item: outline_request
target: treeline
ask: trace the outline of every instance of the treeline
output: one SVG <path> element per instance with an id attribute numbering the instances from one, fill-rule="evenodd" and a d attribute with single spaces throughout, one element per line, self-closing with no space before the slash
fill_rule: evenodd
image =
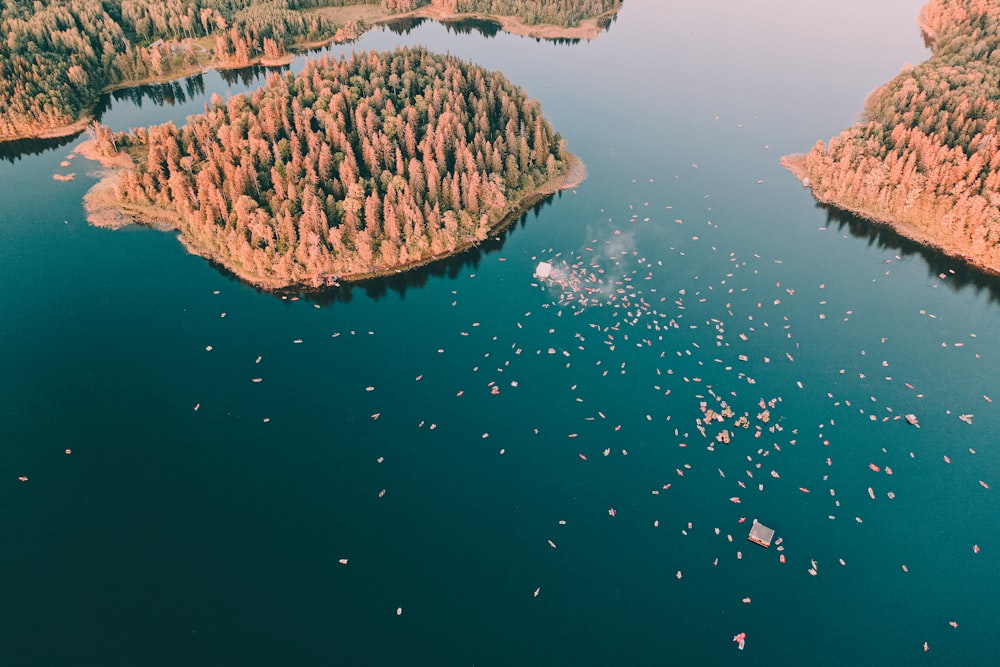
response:
<path id="1" fill-rule="evenodd" d="M 528 25 L 538 25 L 542 24 L 566 27 L 576 27 L 582 20 L 599 16 L 620 9 L 621 0 L 383 0 L 383 4 L 388 10 L 398 13 L 411 11 L 430 5 L 451 13 L 462 14 L 466 13 L 496 16 L 515 16 Z"/>
<path id="2" fill-rule="evenodd" d="M 573 158 L 565 152 L 563 141 L 541 114 L 540 105 L 498 73 L 420 49 L 402 49 L 389 53 L 360 53 L 346 60 L 325 59 L 308 63 L 300 75 L 273 76 L 251 96 L 238 95 L 224 101 L 216 95 L 202 116 L 192 117 L 182 129 L 168 124 L 116 135 L 104 132 L 105 150 L 126 149 L 137 154 L 138 168 L 119 174 L 118 199 L 124 210 L 167 209 L 176 212 L 182 240 L 191 251 L 223 265 L 247 281 L 270 289 L 293 285 L 321 286 L 338 277 L 385 273 L 434 258 L 480 240 L 541 188 L 568 172 Z"/>
<path id="3" fill-rule="evenodd" d="M 164 78 L 193 70 L 202 62 L 238 68 L 260 59 L 278 62 L 299 45 L 335 39 L 340 41 L 358 38 L 365 27 L 359 24 L 337 25 L 321 12 L 302 11 L 314 8 L 382 3 L 390 12 L 400 13 L 431 4 L 453 12 L 516 16 L 529 25 L 575 26 L 582 20 L 620 8 L 621 0 L 6 0 L 0 4 L 0 33 L 7 38 L 0 42 L 0 141 L 57 133 L 90 116 L 102 91 L 125 84 Z M 207 49 L 190 41 L 207 39 Z"/>
<path id="4" fill-rule="evenodd" d="M 0 140 L 60 129 L 88 116 L 102 91 L 124 83 L 165 77 L 198 66 L 199 49 L 190 44 L 180 45 L 176 40 L 215 36 L 215 59 L 223 65 L 241 66 L 259 57 L 279 58 L 297 43 L 338 37 L 338 27 L 320 15 L 297 10 L 330 3 L 319 0 L 7 0 L 0 5 L 0 30 L 6 39 L 0 42 Z M 341 29 L 341 37 L 355 37 L 358 31 L 349 26 Z"/>
<path id="5" fill-rule="evenodd" d="M 820 141 L 808 154 L 791 158 L 787 163 L 802 177 L 818 199 L 875 220 L 896 225 L 901 232 L 960 255 L 992 270 L 1000 270 L 1000 144 L 997 103 L 1000 99 L 1000 5 L 988 0 L 932 0 L 923 10 L 919 21 L 932 48 L 932 58 L 915 68 L 909 68 L 871 96 L 866 103 L 864 119 L 825 145 Z"/>
<path id="6" fill-rule="evenodd" d="M 121 15 L 123 24 L 137 39 L 148 42 L 158 39 L 178 40 L 214 36 L 215 57 L 222 65 L 244 65 L 258 57 L 277 58 L 287 53 L 297 43 L 329 39 L 335 35 L 337 28 L 321 15 L 302 13 L 303 9 L 331 5 L 327 0 L 162 0 L 156 3 L 145 0 L 121 0 Z"/>
<path id="7" fill-rule="evenodd" d="M 97 92 L 114 81 L 122 60 L 136 58 L 120 24 L 110 16 L 99 0 L 74 0 L 63 2 L 36 3 L 23 0 L 13 0 L 0 4 L 0 29 L 7 39 L 0 42 L 0 138 L 14 138 L 28 130 L 56 128 L 71 124 L 96 102 Z"/>
<path id="8" fill-rule="evenodd" d="M 239 0 L 239 4 L 247 5 L 232 13 L 228 28 L 218 31 L 215 41 L 215 56 L 221 64 L 231 66 L 242 66 L 261 56 L 268 59 L 277 59 L 289 53 L 296 43 L 321 41 L 336 38 L 340 40 L 355 39 L 360 33 L 360 26 L 347 26 L 339 28 L 321 15 L 314 13 L 304 13 L 298 10 L 323 4 L 320 0 L 272 0 L 265 2 L 254 0 Z"/>

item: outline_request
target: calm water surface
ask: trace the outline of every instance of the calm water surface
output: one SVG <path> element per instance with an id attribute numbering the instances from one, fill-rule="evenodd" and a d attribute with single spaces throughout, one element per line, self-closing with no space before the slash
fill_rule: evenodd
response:
<path id="1" fill-rule="evenodd" d="M 81 205 L 94 165 L 59 166 L 74 145 L 25 146 L 0 163 L 0 526 L 0 651 L 12 665 L 326 664 L 349 665 L 989 664 L 995 655 L 999 453 L 993 437 L 1000 423 L 998 285 L 944 258 L 822 207 L 777 163 L 782 154 L 805 150 L 855 121 L 866 93 L 927 54 L 914 21 L 920 0 L 834 3 L 822 8 L 788 1 L 679 3 L 629 0 L 608 33 L 593 42 L 562 44 L 421 25 L 404 35 L 378 31 L 335 53 L 419 43 L 499 70 L 529 91 L 590 170 L 586 182 L 534 209 L 484 249 L 413 274 L 298 300 L 259 293 L 183 250 L 172 235 L 136 228 L 113 232 L 87 227 Z M 167 89 L 110 98 L 102 120 L 118 130 L 200 112 L 208 96 L 252 89 L 262 79 L 212 73 Z M 714 442 L 719 423 L 698 429 L 702 403 L 719 410 L 722 401 L 751 422 L 726 445 Z M 582 280 L 589 297 L 532 279 L 541 259 Z M 782 543 L 765 550 L 745 540 L 753 517 L 776 529 Z M 741 630 L 749 636 L 742 654 L 730 640 Z M 73 171 L 76 180 L 56 183 L 51 174 Z"/>

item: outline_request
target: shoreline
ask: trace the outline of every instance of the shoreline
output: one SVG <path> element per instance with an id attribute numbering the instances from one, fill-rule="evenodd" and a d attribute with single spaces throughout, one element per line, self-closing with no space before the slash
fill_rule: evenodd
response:
<path id="1" fill-rule="evenodd" d="M 566 27 L 547 24 L 530 25 L 523 22 L 519 17 L 473 13 L 453 13 L 431 5 L 427 5 L 411 12 L 396 14 L 373 20 L 372 25 L 383 26 L 399 19 L 422 18 L 434 20 L 443 24 L 465 20 L 489 21 L 499 24 L 504 32 L 519 36 L 540 39 L 584 39 L 589 41 L 597 38 L 605 29 L 600 26 L 603 21 L 617 15 L 620 8 L 582 20 L 576 27 Z"/>
<path id="2" fill-rule="evenodd" d="M 332 279 L 336 284 L 355 283 L 395 275 L 460 254 L 479 244 L 479 239 L 465 241 L 444 252 L 380 270 L 341 275 L 317 276 L 317 280 L 311 283 L 283 283 L 238 271 L 217 258 L 200 253 L 186 241 L 181 226 L 183 222 L 176 211 L 155 206 L 142 206 L 123 204 L 117 197 L 118 176 L 123 170 L 134 168 L 136 164 L 128 154 L 120 153 L 112 158 L 98 154 L 94 140 L 87 140 L 77 146 L 73 152 L 100 165 L 102 169 L 97 172 L 98 180 L 85 194 L 83 200 L 87 223 L 99 228 L 117 230 L 132 224 L 151 227 L 161 231 L 179 231 L 178 239 L 189 253 L 220 265 L 244 282 L 260 289 L 272 292 L 322 292 L 336 286 L 327 282 Z M 576 187 L 587 178 L 586 166 L 578 156 L 567 152 L 567 171 L 538 185 L 515 202 L 511 202 L 497 213 L 489 227 L 488 236 L 504 230 L 538 202 L 561 191 Z"/>
<path id="3" fill-rule="evenodd" d="M 210 71 L 221 71 L 260 66 L 267 68 L 276 68 L 289 65 L 296 57 L 328 46 L 335 43 L 347 43 L 356 39 L 361 34 L 351 31 L 345 36 L 339 36 L 344 29 L 340 28 L 337 35 L 329 39 L 295 44 L 290 52 L 276 59 L 270 59 L 260 56 L 250 59 L 247 63 L 235 64 L 224 61 L 212 60 L 175 71 L 159 77 L 151 77 L 135 80 L 123 81 L 110 85 L 98 92 L 99 96 L 134 87 L 169 83 L 192 76 Z M 21 134 L 0 136 L 0 144 L 17 141 L 51 139 L 69 137 L 82 133 L 90 123 L 97 119 L 89 111 L 85 116 L 68 125 L 51 128 L 33 129 Z"/>
<path id="4" fill-rule="evenodd" d="M 74 148 L 73 153 L 100 165 L 102 169 L 90 173 L 98 177 L 97 182 L 88 189 L 83 198 L 83 204 L 86 215 L 87 222 L 95 227 L 112 230 L 118 230 L 133 224 L 149 226 L 162 231 L 177 229 L 180 221 L 178 214 L 169 210 L 151 206 L 143 207 L 123 204 L 117 197 L 118 176 L 123 170 L 135 168 L 134 160 L 126 153 L 120 153 L 113 157 L 104 156 L 96 152 L 96 143 L 93 139 L 85 141 Z"/>
<path id="5" fill-rule="evenodd" d="M 781 165 L 795 176 L 811 193 L 816 202 L 843 211 L 874 224 L 884 226 L 900 236 L 920 245 L 962 262 L 984 273 L 995 276 L 1000 276 L 1000 266 L 995 265 L 982 255 L 975 253 L 969 247 L 937 237 L 929 233 L 914 223 L 897 219 L 892 219 L 873 210 L 848 206 L 832 197 L 819 197 L 812 186 L 805 163 L 805 154 L 798 153 L 783 156 L 780 161 Z"/>
<path id="6" fill-rule="evenodd" d="M 82 133 L 94 119 L 92 114 L 87 115 L 68 125 L 48 128 L 39 128 L 17 135 L 6 135 L 0 136 L 0 144 L 18 141 L 56 139 L 73 136 Z"/>
<path id="7" fill-rule="evenodd" d="M 810 187 L 808 173 L 805 164 L 806 153 L 795 153 L 780 157 L 780 165 L 793 174 L 802 183 L 804 187 Z"/>
<path id="8" fill-rule="evenodd" d="M 575 188 L 587 178 L 586 167 L 580 158 L 570 152 L 566 154 L 570 166 L 567 172 L 544 183 L 525 195 L 515 204 L 506 206 L 503 212 L 490 226 L 488 235 L 502 231 L 512 224 L 533 206 L 546 198 L 564 190 Z M 451 250 L 391 268 L 379 271 L 358 273 L 339 276 L 334 276 L 339 283 L 357 283 L 384 277 L 388 277 L 437 262 L 462 253 L 477 245 L 480 240 L 463 242 Z M 307 292 L 321 292 L 332 287 L 327 285 L 292 284 L 276 289 L 281 290 L 295 290 Z"/>
<path id="9" fill-rule="evenodd" d="M 941 1 L 928 3 L 920 9 L 916 22 L 930 57 L 916 66 L 905 64 L 896 76 L 870 93 L 864 101 L 861 119 L 827 142 L 817 141 L 809 152 L 782 156 L 780 163 L 803 183 L 818 203 L 887 229 L 919 246 L 989 276 L 1000 276 L 1000 249 L 995 230 L 1000 220 L 996 190 L 997 166 L 995 146 L 976 138 L 974 122 L 997 124 L 996 106 L 992 104 L 974 116 L 949 115 L 949 111 L 980 99 L 996 99 L 996 77 L 986 77 L 984 90 L 959 75 L 968 65 L 975 69 L 984 56 L 963 39 L 984 20 L 996 21 L 1000 14 L 994 3 L 984 3 L 975 10 Z M 912 98 L 907 91 L 919 90 L 932 79 L 941 96 Z M 995 30 L 988 34 L 996 40 Z"/>
<path id="10" fill-rule="evenodd" d="M 258 56 L 245 63 L 235 64 L 212 59 L 162 76 L 114 83 L 98 92 L 98 96 L 133 87 L 171 82 L 211 70 L 220 71 L 256 66 L 271 68 L 287 66 L 298 56 L 336 44 L 348 43 L 356 40 L 373 27 L 382 27 L 398 19 L 423 18 L 445 23 L 463 20 L 479 20 L 497 22 L 503 31 L 520 36 L 541 39 L 578 39 L 593 40 L 606 30 L 601 24 L 617 14 L 621 7 L 581 21 L 579 25 L 569 28 L 545 24 L 534 26 L 526 24 L 517 17 L 470 13 L 451 13 L 429 5 L 405 14 L 367 16 L 371 22 L 364 26 L 341 24 L 335 35 L 327 39 L 294 44 L 287 53 L 275 59 Z M 25 140 L 37 140 L 70 137 L 83 132 L 95 118 L 92 110 L 84 116 L 64 126 L 30 129 L 20 134 L 0 136 L 0 144 Z M 311 10 L 330 14 L 355 9 L 360 6 L 318 8 Z M 190 43 L 187 39 L 177 44 Z"/>

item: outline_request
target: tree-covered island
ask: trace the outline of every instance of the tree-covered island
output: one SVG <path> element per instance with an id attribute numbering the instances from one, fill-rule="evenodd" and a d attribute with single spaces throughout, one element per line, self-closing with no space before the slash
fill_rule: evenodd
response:
<path id="1" fill-rule="evenodd" d="M 29 138 L 71 136 L 80 132 L 91 119 L 102 93 L 137 84 L 174 79 L 209 67 L 226 68 L 289 62 L 293 53 L 330 43 L 355 39 L 370 26 L 403 16 L 424 16 L 443 20 L 468 16 L 493 19 L 512 32 L 547 37 L 595 37 L 621 7 L 621 0 L 6 0 L 0 4 L 0 136 L 0 142 Z"/>
<path id="2" fill-rule="evenodd" d="M 1000 134 L 998 130 L 998 104 L 1000 100 L 1000 4 L 992 0 L 932 0 L 920 11 L 919 22 L 933 57 L 916 67 L 907 67 L 897 77 L 868 96 L 862 120 L 825 144 L 818 142 L 808 154 L 783 157 L 783 164 L 799 177 L 819 201 L 893 227 L 900 234 L 995 273 L 1000 273 Z"/>
<path id="3" fill-rule="evenodd" d="M 85 152 L 115 169 L 88 193 L 85 201 L 91 223 L 110 226 L 138 222 L 174 228 L 189 251 L 222 265 L 242 279 L 264 289 L 311 288 L 392 273 L 448 256 L 471 246 L 545 196 L 575 185 L 586 176 L 582 163 L 565 149 L 564 141 L 542 116 L 540 105 L 499 73 L 421 49 L 401 49 L 387 53 L 369 52 L 338 60 L 325 58 L 307 63 L 301 74 L 271 75 L 266 85 L 250 95 L 237 95 L 225 100 L 215 95 L 203 114 L 191 117 L 181 129 L 171 123 L 117 134 L 97 125 Z"/>
<path id="4" fill-rule="evenodd" d="M 428 18 L 447 22 L 464 19 L 481 19 L 497 24 L 505 31 L 515 34 L 539 38 L 556 39 L 595 39 L 610 23 L 622 7 L 622 0 L 329 0 L 329 7 L 312 10 L 336 20 L 347 21 L 359 21 L 365 24 L 381 24 L 401 18 Z M 342 11 L 333 5 L 344 6 Z"/>

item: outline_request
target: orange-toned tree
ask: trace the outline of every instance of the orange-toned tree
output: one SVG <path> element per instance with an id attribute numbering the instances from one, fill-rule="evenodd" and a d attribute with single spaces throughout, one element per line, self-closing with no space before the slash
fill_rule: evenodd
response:
<path id="1" fill-rule="evenodd" d="M 251 96 L 237 95 L 225 101 L 215 96 L 204 112 L 179 129 L 171 123 L 115 136 L 115 144 L 136 154 L 138 167 L 119 174 L 120 205 L 134 211 L 149 207 L 168 209 L 177 217 L 182 240 L 191 251 L 214 260 L 250 282 L 269 289 L 293 286 L 319 287 L 333 280 L 387 273 L 430 260 L 476 243 L 536 198 L 573 184 L 567 177 L 576 161 L 541 113 L 540 105 L 499 73 L 420 49 L 402 49 L 388 53 L 359 53 L 346 60 L 324 59 L 307 63 L 301 75 L 275 75 Z M 507 162 L 475 157 L 495 154 L 500 146 Z M 390 86 L 393 77 L 410 82 L 405 86 Z"/>
<path id="2" fill-rule="evenodd" d="M 1000 4 L 986 0 L 931 0 L 922 11 L 919 24 L 932 48 L 932 58 L 916 67 L 909 67 L 867 99 L 863 120 L 826 143 L 819 142 L 806 155 L 788 156 L 782 161 L 810 187 L 818 200 L 891 225 L 905 235 L 994 271 L 1000 271 L 1000 137 L 997 130 L 1000 86 Z"/>

